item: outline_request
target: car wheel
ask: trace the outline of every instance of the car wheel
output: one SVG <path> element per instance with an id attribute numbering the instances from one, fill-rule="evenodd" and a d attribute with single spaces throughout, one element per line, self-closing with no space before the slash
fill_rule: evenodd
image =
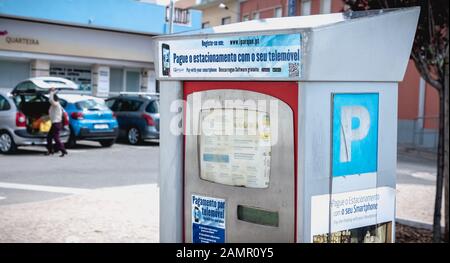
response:
<path id="1" fill-rule="evenodd" d="M 0 132 L 0 152 L 4 154 L 9 154 L 14 153 L 17 149 L 16 145 L 11 135 L 7 132 L 3 131 L 4 132 Z"/>
<path id="2" fill-rule="evenodd" d="M 138 128 L 133 127 L 128 130 L 127 137 L 128 143 L 132 145 L 136 145 L 141 143 L 141 136 L 140 132 Z"/>
<path id="3" fill-rule="evenodd" d="M 99 143 L 100 143 L 102 147 L 110 147 L 115 143 L 115 139 L 112 139 L 108 140 L 100 140 Z"/>
<path id="4" fill-rule="evenodd" d="M 76 139 L 74 133 L 72 129 L 70 129 L 70 133 L 68 141 L 65 143 L 65 147 L 68 148 L 74 148 L 76 145 Z"/>

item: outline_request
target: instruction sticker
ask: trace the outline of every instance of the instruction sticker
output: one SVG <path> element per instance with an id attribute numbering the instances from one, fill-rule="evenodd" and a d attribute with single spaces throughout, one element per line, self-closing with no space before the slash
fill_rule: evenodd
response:
<path id="1" fill-rule="evenodd" d="M 299 79 L 302 74 L 302 34 L 293 34 L 261 35 L 222 37 L 209 36 L 199 39 L 166 40 L 158 43 L 160 58 L 158 61 L 159 68 L 158 73 L 158 77 L 163 78 L 197 78 L 201 79 L 210 78 L 256 78 Z"/>
<path id="2" fill-rule="evenodd" d="M 202 134 L 200 138 L 200 177 L 205 180 L 226 185 L 239 186 L 253 188 L 266 188 L 269 186 L 271 151 L 271 134 L 269 113 L 244 109 L 217 109 L 211 112 L 205 110 L 200 113 Z M 230 130 L 233 135 L 227 135 L 227 130 Z"/>
<path id="3" fill-rule="evenodd" d="M 225 199 L 221 199 L 196 195 L 192 195 L 191 205 L 192 225 L 192 239 L 193 243 L 225 243 L 225 227 L 226 229 L 225 212 L 226 203 Z"/>

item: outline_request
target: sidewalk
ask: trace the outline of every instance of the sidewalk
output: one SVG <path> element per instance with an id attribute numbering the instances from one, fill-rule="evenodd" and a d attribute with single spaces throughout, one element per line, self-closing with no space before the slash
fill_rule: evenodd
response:
<path id="1" fill-rule="evenodd" d="M 143 185 L 98 189 L 81 195 L 74 195 L 47 201 L 2 206 L 0 210 L 0 242 L 102 242 L 159 242 L 159 190 L 155 184 Z"/>
<path id="2" fill-rule="evenodd" d="M 397 184 L 396 217 L 402 221 L 411 221 L 419 223 L 419 225 L 430 227 L 433 223 L 433 218 L 435 198 L 436 182 L 436 158 L 433 153 L 416 151 L 405 147 L 399 147 L 397 169 Z M 444 202 L 442 205 L 442 219 L 441 224 L 444 225 Z"/>

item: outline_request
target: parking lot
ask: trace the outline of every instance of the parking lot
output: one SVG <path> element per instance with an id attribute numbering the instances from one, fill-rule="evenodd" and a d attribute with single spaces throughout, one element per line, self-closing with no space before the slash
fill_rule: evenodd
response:
<path id="1" fill-rule="evenodd" d="M 157 180 L 159 156 L 158 142 L 148 142 L 138 146 L 132 146 L 122 143 L 117 143 L 110 148 L 103 148 L 96 142 L 81 141 L 77 147 L 69 150 L 69 155 L 60 159 L 58 155 L 44 156 L 45 149 L 41 147 L 22 147 L 16 155 L 0 155 L 0 225 L 0 242 L 158 242 L 158 197 Z"/>

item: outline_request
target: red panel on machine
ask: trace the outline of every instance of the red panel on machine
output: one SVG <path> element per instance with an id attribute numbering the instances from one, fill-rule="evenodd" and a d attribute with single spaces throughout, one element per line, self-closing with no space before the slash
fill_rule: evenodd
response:
<path id="1" fill-rule="evenodd" d="M 297 241 L 297 147 L 298 137 L 297 133 L 298 125 L 298 82 L 266 82 L 228 81 L 223 81 L 219 82 L 215 81 L 185 81 L 183 89 L 184 94 L 183 97 L 185 102 L 188 95 L 197 92 L 212 90 L 228 89 L 237 90 L 243 90 L 256 92 L 272 96 L 279 99 L 289 105 L 293 112 L 294 124 L 293 122 L 294 132 L 294 157 L 295 163 L 294 186 L 294 204 L 295 208 L 294 215 L 294 240 Z M 185 224 L 183 218 L 183 240 L 185 243 Z M 184 214 L 184 199 L 183 201 L 183 216 Z M 184 162 L 183 164 L 183 172 L 184 170 Z M 184 176 L 183 178 L 183 186 L 184 184 Z M 184 147 L 185 141 L 182 146 Z M 184 155 L 183 157 L 183 163 L 184 161 Z M 184 149 L 183 150 L 183 156 L 184 154 Z"/>

